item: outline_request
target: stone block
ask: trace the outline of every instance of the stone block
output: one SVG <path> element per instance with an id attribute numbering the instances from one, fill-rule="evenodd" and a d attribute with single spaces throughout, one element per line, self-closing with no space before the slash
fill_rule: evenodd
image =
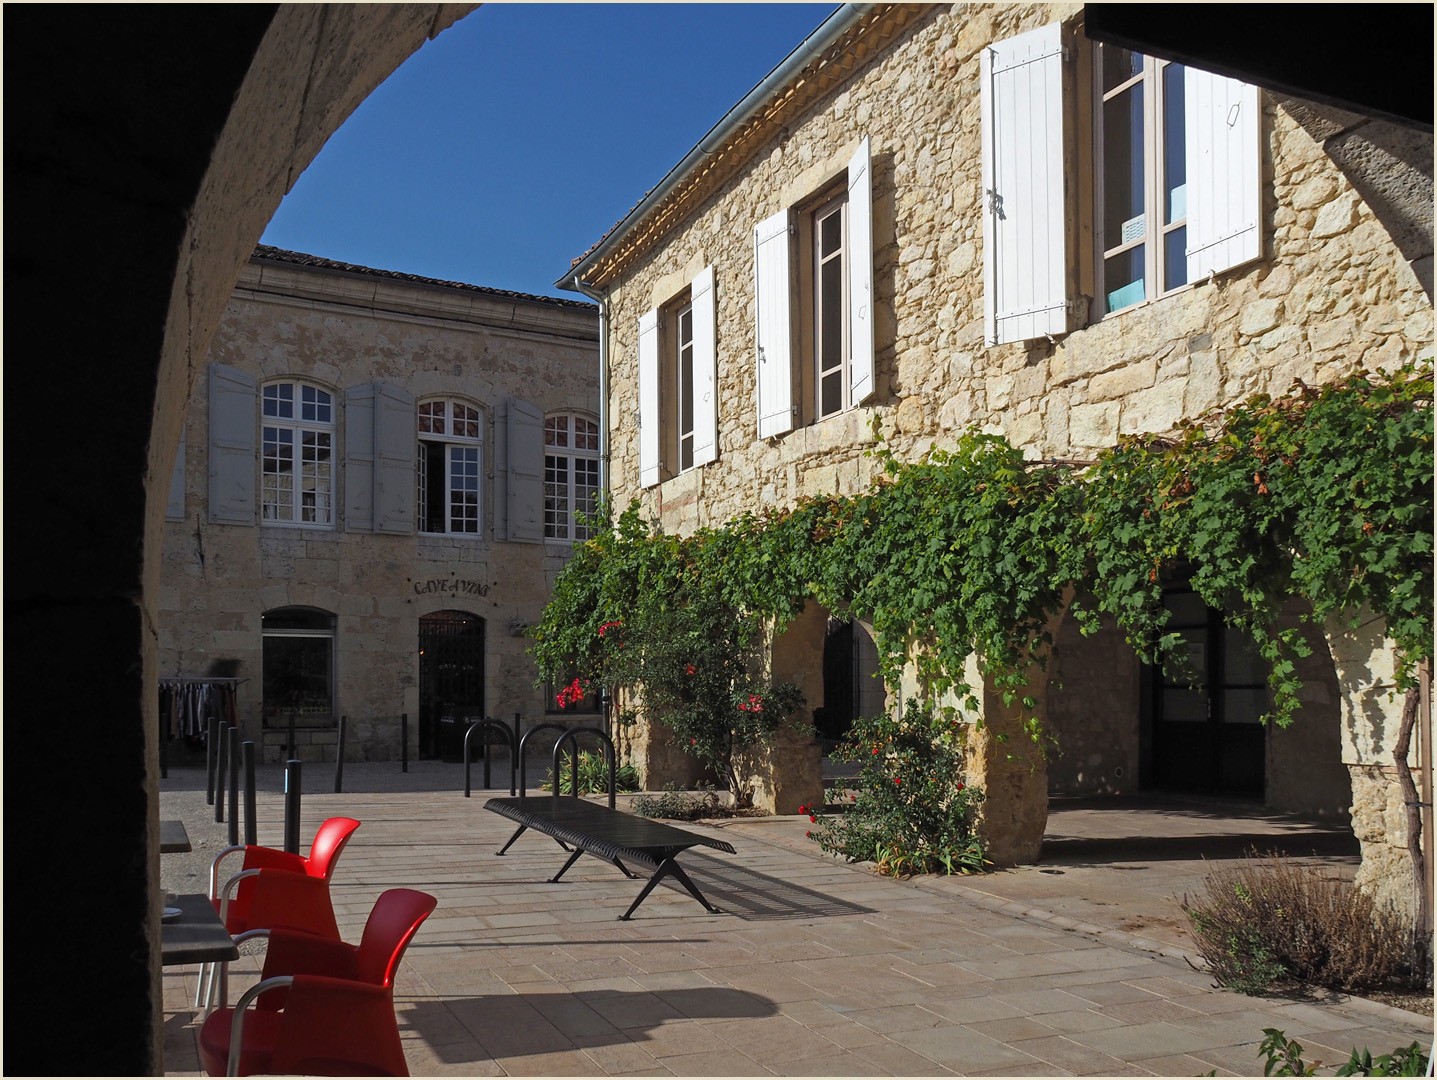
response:
<path id="1" fill-rule="evenodd" d="M 1311 232 L 1312 239 L 1321 239 L 1337 236 L 1350 230 L 1359 221 L 1355 197 L 1349 193 L 1334 198 L 1322 206 L 1318 213 Z"/>
<path id="2" fill-rule="evenodd" d="M 1317 209 L 1328 204 L 1337 193 L 1337 180 L 1329 174 L 1323 173 L 1306 180 L 1292 191 L 1288 199 L 1289 205 L 1298 210 Z"/>
<path id="3" fill-rule="evenodd" d="M 1068 420 L 1068 441 L 1073 447 L 1092 448 L 1101 448 L 1113 446 L 1117 441 L 1120 406 L 1119 402 L 1107 402 L 1097 404 L 1077 405 L 1070 410 Z"/>
<path id="4" fill-rule="evenodd" d="M 1243 307 L 1238 329 L 1243 335 L 1258 336 L 1267 332 L 1278 326 L 1284 315 L 1284 307 L 1282 299 L 1264 299 L 1248 304 Z"/>
<path id="5" fill-rule="evenodd" d="M 1184 416 L 1183 395 L 1186 380 L 1174 380 L 1134 394 L 1124 400 L 1119 430 L 1121 434 L 1145 432 L 1165 432 L 1175 429 Z"/>
<path id="6" fill-rule="evenodd" d="M 1116 370 L 1095 375 L 1089 380 L 1088 395 L 1090 401 L 1097 402 L 1123 398 L 1138 391 L 1152 387 L 1155 383 L 1157 366 L 1153 359 L 1146 359 L 1125 366 Z"/>

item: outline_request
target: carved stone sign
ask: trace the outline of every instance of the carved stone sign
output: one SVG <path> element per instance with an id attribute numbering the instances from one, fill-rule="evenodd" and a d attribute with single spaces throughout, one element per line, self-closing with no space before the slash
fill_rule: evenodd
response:
<path id="1" fill-rule="evenodd" d="M 461 596 L 488 596 L 490 584 L 477 581 L 457 578 L 447 579 L 430 579 L 413 581 L 415 595 L 438 594 Z"/>

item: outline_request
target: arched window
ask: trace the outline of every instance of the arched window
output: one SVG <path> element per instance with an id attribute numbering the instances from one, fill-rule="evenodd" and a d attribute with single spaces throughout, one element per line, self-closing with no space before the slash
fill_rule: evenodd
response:
<path id="1" fill-rule="evenodd" d="M 597 423 L 580 416 L 569 414 L 554 414 L 545 419 L 544 536 L 551 539 L 578 541 L 588 539 L 591 534 L 584 517 L 596 510 L 599 487 L 599 431 Z"/>
<path id="2" fill-rule="evenodd" d="M 334 671 L 335 615 L 323 610 L 305 607 L 284 607 L 262 613 L 262 691 L 265 726 L 283 724 L 292 713 L 299 724 L 326 725 L 334 720 L 333 686 Z"/>
<path id="3" fill-rule="evenodd" d="M 482 515 L 481 469 L 482 433 L 482 413 L 477 407 L 451 398 L 421 401 L 418 406 L 417 503 L 420 532 L 430 533 L 478 534 Z"/>
<path id="4" fill-rule="evenodd" d="M 262 387 L 262 516 L 263 522 L 333 527 L 333 454 L 334 422 L 332 394 L 318 387 L 302 382 L 278 382 Z"/>

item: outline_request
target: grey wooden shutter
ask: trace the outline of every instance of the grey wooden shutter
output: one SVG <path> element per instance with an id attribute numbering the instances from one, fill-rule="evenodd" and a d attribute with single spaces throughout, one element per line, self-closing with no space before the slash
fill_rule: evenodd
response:
<path id="1" fill-rule="evenodd" d="M 657 308 L 645 313 L 639 320 L 638 351 L 639 374 L 639 462 L 641 487 L 652 487 L 660 482 L 660 439 L 662 430 L 660 404 L 659 350 L 659 313 Z"/>
<path id="2" fill-rule="evenodd" d="M 870 139 L 865 136 L 848 166 L 848 266 L 850 318 L 850 400 L 853 405 L 862 404 L 874 394 L 874 354 L 872 196 Z"/>
<path id="3" fill-rule="evenodd" d="M 183 521 L 185 514 L 186 460 L 186 444 L 187 424 L 182 429 L 173 467 L 166 509 L 166 521 Z"/>
<path id="4" fill-rule="evenodd" d="M 691 285 L 693 366 L 694 422 L 693 464 L 697 467 L 716 460 L 718 456 L 717 427 L 716 295 L 714 268 L 709 266 L 696 276 Z"/>
<path id="5" fill-rule="evenodd" d="M 491 472 L 493 480 L 493 536 L 502 541 L 508 538 L 508 519 L 509 462 L 508 443 L 508 402 L 501 400 L 493 411 L 493 466 Z"/>
<path id="6" fill-rule="evenodd" d="M 375 388 L 368 384 L 347 388 L 345 401 L 344 506 L 345 529 L 349 531 L 374 532 Z"/>
<path id="7" fill-rule="evenodd" d="M 374 405 L 373 523 L 375 532 L 404 535 L 415 532 L 415 512 L 416 490 L 415 463 L 417 435 L 415 398 L 402 388 L 384 383 L 374 383 Z"/>
<path id="8" fill-rule="evenodd" d="M 257 380 L 248 374 L 222 364 L 212 363 L 209 367 L 209 515 L 210 522 L 253 526 L 257 521 L 256 478 Z"/>
<path id="9" fill-rule="evenodd" d="M 1187 278 L 1189 282 L 1261 257 L 1260 202 L 1261 150 L 1259 93 L 1257 87 L 1187 66 L 1184 73 L 1186 163 L 1187 167 Z"/>
<path id="10" fill-rule="evenodd" d="M 1068 282 L 1066 241 L 1061 26 L 1053 23 L 985 48 L 981 53 L 982 181 L 983 185 L 985 336 L 990 346 L 1068 331 Z"/>
<path id="11" fill-rule="evenodd" d="M 791 305 L 793 287 L 790 264 L 790 210 L 784 209 L 755 226 L 756 363 L 757 426 L 759 439 L 784 434 L 795 426 L 792 363 L 793 359 Z"/>
<path id="12" fill-rule="evenodd" d="M 543 413 L 529 402 L 515 398 L 508 401 L 506 438 L 507 448 L 507 539 L 516 542 L 536 543 L 543 541 L 543 469 L 544 447 Z"/>

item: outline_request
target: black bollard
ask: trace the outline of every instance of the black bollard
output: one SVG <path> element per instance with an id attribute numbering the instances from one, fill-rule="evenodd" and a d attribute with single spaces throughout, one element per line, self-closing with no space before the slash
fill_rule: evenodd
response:
<path id="1" fill-rule="evenodd" d="M 343 769 L 344 764 L 347 728 L 347 716 L 341 716 L 339 720 L 338 731 L 334 788 L 335 793 L 342 793 Z"/>
<path id="2" fill-rule="evenodd" d="M 232 726 L 228 728 L 229 800 L 228 844 L 232 846 L 239 844 L 239 732 L 237 727 Z"/>
<path id="3" fill-rule="evenodd" d="M 291 759 L 286 762 L 285 780 L 284 850 L 298 855 L 300 842 L 299 833 L 300 825 L 302 762 L 296 759 Z"/>
<path id="4" fill-rule="evenodd" d="M 247 740 L 242 744 L 245 774 L 245 844 L 252 846 L 257 844 L 256 796 L 255 761 L 255 743 Z"/>
<path id="5" fill-rule="evenodd" d="M 225 776 L 227 768 L 227 750 L 229 742 L 227 725 L 221 725 L 216 728 L 217 734 L 214 803 L 214 819 L 216 823 L 224 821 L 224 802 Z"/>
<path id="6" fill-rule="evenodd" d="M 402 772 L 408 773 L 408 720 L 407 713 L 401 713 L 401 762 Z"/>
<path id="7" fill-rule="evenodd" d="M 208 718 L 206 730 L 206 771 L 207 775 L 206 798 L 206 803 L 213 805 L 215 796 L 215 772 L 216 762 L 215 757 L 218 738 L 218 719 L 212 715 Z"/>

